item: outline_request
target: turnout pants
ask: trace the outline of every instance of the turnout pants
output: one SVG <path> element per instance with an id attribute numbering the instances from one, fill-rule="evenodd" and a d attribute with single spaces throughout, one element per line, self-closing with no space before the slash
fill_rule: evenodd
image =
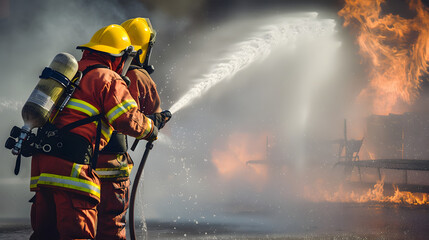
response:
<path id="1" fill-rule="evenodd" d="M 31 209 L 31 224 L 34 231 L 29 240 L 53 240 L 58 239 L 62 240 L 83 239 L 94 239 L 97 226 L 97 201 L 89 197 L 68 191 L 51 188 L 40 188 L 36 193 Z"/>
<path id="2" fill-rule="evenodd" d="M 113 240 L 126 240 L 126 212 L 128 208 L 129 204 L 129 191 L 130 181 L 128 177 L 126 180 L 105 180 L 101 179 L 101 199 L 100 203 L 97 208 L 98 210 L 98 227 L 96 237 L 96 239 L 102 240 L 106 239 Z"/>

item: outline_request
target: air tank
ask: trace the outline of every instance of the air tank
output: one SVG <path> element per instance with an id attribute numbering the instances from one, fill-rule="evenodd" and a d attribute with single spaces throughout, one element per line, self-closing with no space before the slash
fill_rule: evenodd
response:
<path id="1" fill-rule="evenodd" d="M 33 128 L 42 127 L 48 120 L 54 108 L 59 102 L 59 100 L 64 98 L 63 94 L 66 89 L 77 72 L 78 68 L 78 64 L 75 58 L 71 54 L 65 53 L 59 53 L 54 58 L 48 67 L 43 70 L 38 83 L 22 108 L 21 114 L 25 125 L 21 128 L 21 132 L 15 145 L 12 150 L 12 153 L 16 155 L 20 154 L 23 142 L 27 140 Z"/>
<path id="2" fill-rule="evenodd" d="M 41 78 L 23 107 L 21 112 L 25 127 L 30 130 L 34 128 L 43 126 L 49 118 L 54 106 L 58 103 L 58 101 L 64 92 L 67 84 L 51 77 L 43 78 L 43 73 Z M 78 69 L 78 64 L 75 58 L 71 54 L 65 53 L 59 53 L 54 58 L 48 67 L 56 72 L 61 74 L 70 80 L 74 77 Z"/>

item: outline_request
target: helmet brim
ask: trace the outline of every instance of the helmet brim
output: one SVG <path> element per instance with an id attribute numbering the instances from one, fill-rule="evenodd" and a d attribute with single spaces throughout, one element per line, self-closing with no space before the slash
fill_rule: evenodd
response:
<path id="1" fill-rule="evenodd" d="M 81 45 L 75 48 L 78 49 L 87 49 L 96 51 L 111 55 L 112 56 L 117 57 L 121 57 L 124 53 L 126 51 L 122 50 L 119 50 L 115 48 L 104 45 L 95 44 L 91 43 L 86 43 L 88 44 Z"/>
<path id="2" fill-rule="evenodd" d="M 142 46 L 136 45 L 131 45 L 134 47 L 134 51 L 137 51 L 142 49 Z"/>

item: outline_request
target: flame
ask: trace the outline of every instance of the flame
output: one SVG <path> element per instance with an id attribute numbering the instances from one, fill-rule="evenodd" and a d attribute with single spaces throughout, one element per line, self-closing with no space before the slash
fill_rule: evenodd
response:
<path id="1" fill-rule="evenodd" d="M 234 133 L 229 135 L 225 145 L 212 151 L 212 160 L 218 171 L 219 175 L 227 179 L 234 179 L 239 178 L 251 181 L 266 181 L 268 174 L 266 166 L 258 165 L 249 165 L 245 163 L 250 160 L 264 160 L 266 151 L 265 147 L 266 145 L 266 135 L 258 135 L 243 133 Z M 223 144 L 217 144 L 218 146 Z"/>
<path id="2" fill-rule="evenodd" d="M 400 108 L 405 104 L 410 104 L 419 96 L 420 85 L 422 81 L 419 77 L 424 73 L 427 73 L 429 48 L 429 13 L 427 8 L 422 4 L 421 0 L 411 0 L 408 7 L 417 14 L 413 19 L 406 19 L 394 14 L 381 15 L 382 10 L 381 5 L 386 0 L 345 0 L 345 7 L 338 12 L 339 16 L 344 17 L 344 26 L 349 26 L 353 27 L 358 31 L 357 42 L 360 48 L 360 53 L 369 66 L 369 85 L 359 95 L 358 100 L 362 101 L 366 100 L 372 102 L 372 114 L 402 113 L 406 110 Z"/>
<path id="3" fill-rule="evenodd" d="M 344 184 L 339 185 L 338 190 L 333 192 L 328 190 L 321 185 L 323 181 L 319 181 L 317 185 L 319 186 L 317 192 L 313 189 L 306 189 L 307 195 L 306 193 L 305 198 L 314 201 L 338 202 L 357 203 L 366 203 L 370 202 L 387 203 L 403 204 L 414 205 L 429 205 L 429 194 L 425 193 L 413 193 L 405 191 L 400 191 L 397 186 L 393 185 L 395 191 L 393 196 L 386 196 L 384 193 L 384 178 L 376 183 L 373 187 L 367 190 L 366 192 L 360 193 L 353 191 L 349 191 L 342 185 Z"/>

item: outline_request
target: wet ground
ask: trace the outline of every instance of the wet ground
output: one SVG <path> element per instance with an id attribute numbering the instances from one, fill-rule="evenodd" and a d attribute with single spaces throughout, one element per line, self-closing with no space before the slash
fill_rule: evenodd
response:
<path id="1" fill-rule="evenodd" d="M 178 222 L 170 221 L 147 220 L 147 234 L 137 227 L 138 239 L 144 239 L 146 234 L 146 239 L 387 239 L 429 239 L 429 207 L 371 203 L 360 204 L 340 203 L 307 203 L 296 205 L 288 210 L 280 209 L 276 211 L 261 212 L 257 211 L 237 214 L 220 216 L 221 221 Z M 31 233 L 31 229 L 28 220 L 9 220 L 3 219 L 0 224 L 0 239 L 27 239 Z"/>

